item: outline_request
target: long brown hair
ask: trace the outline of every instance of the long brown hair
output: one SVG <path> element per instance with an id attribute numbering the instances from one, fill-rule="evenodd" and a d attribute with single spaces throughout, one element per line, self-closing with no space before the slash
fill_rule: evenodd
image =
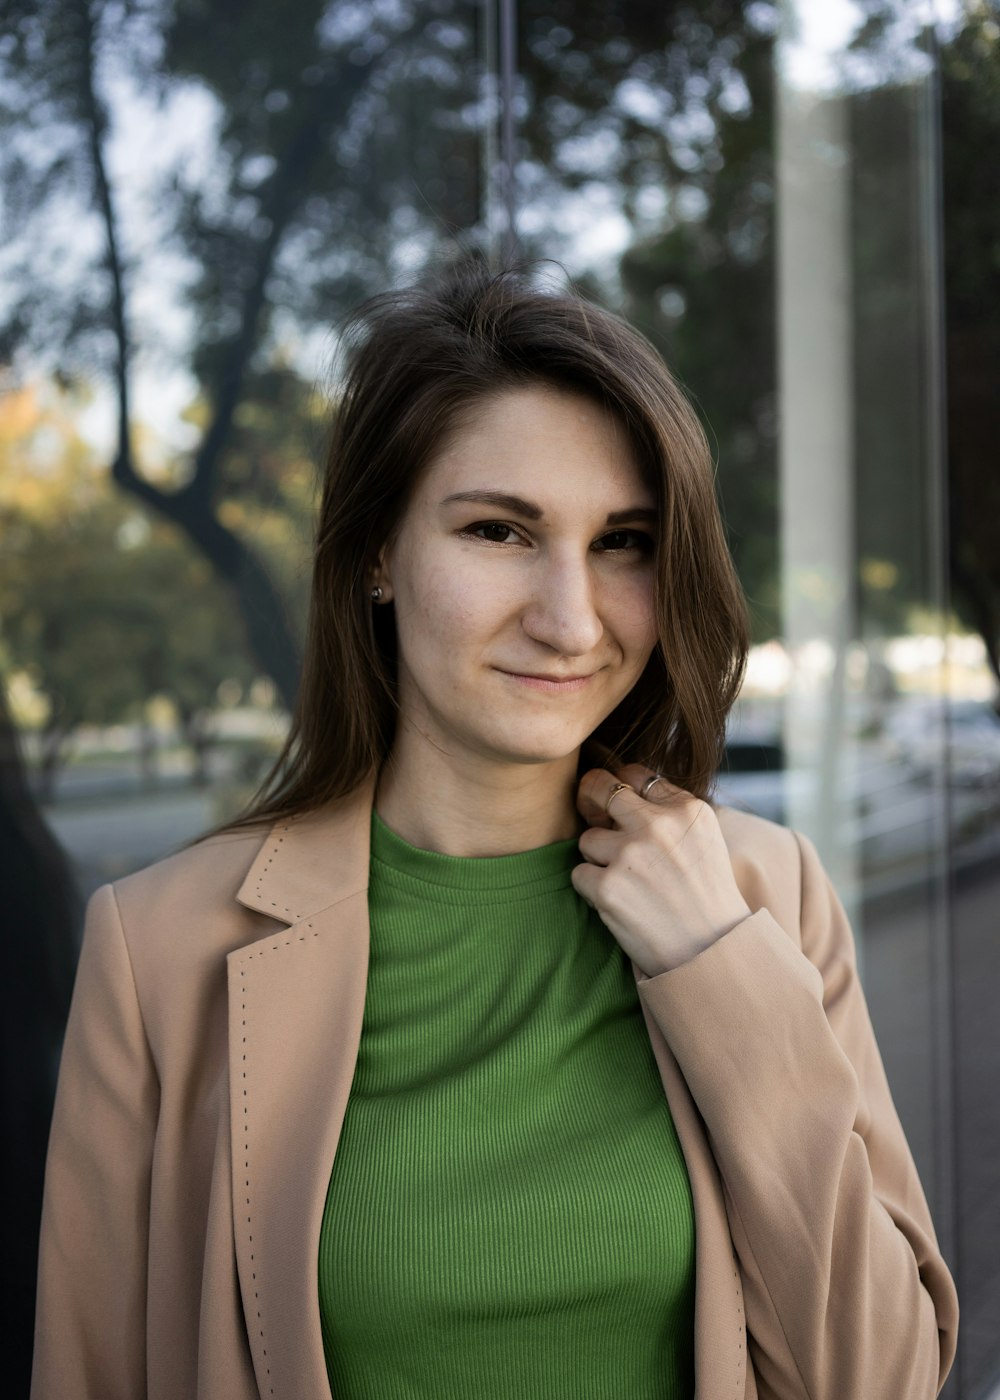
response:
<path id="1" fill-rule="evenodd" d="M 539 289 L 524 269 L 491 271 L 482 258 L 468 256 L 414 287 L 373 296 L 353 313 L 343 331 L 348 369 L 333 424 L 317 526 L 310 610 L 300 691 L 284 747 L 248 807 L 224 829 L 287 818 L 346 795 L 379 771 L 391 748 L 397 716 L 394 607 L 372 607 L 371 574 L 380 549 L 399 526 L 415 482 L 450 430 L 484 399 L 531 383 L 583 392 L 616 415 L 628 433 L 639 466 L 658 503 L 660 521 L 654 559 L 659 642 L 636 686 L 590 737 L 609 752 L 609 762 L 643 761 L 698 797 L 707 797 L 722 754 L 726 718 L 742 682 L 747 646 L 746 606 L 727 547 L 714 491 L 713 463 L 706 438 L 691 404 L 653 346 L 625 320 L 572 292 Z"/>

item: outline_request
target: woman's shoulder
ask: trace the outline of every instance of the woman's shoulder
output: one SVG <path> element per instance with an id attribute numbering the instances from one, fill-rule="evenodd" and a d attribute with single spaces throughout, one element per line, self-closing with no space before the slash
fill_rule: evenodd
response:
<path id="1" fill-rule="evenodd" d="M 785 826 L 744 809 L 718 804 L 714 809 L 731 855 L 743 855 L 747 857 L 767 860 L 774 858 L 780 859 L 797 858 L 798 840 L 796 833 Z"/>
<path id="2" fill-rule="evenodd" d="M 168 950 L 175 955 L 191 942 L 203 951 L 209 946 L 237 946 L 248 930 L 250 921 L 261 918 L 237 902 L 242 884 L 268 834 L 269 826 L 219 833 L 177 851 L 145 867 L 117 879 L 109 884 L 115 910 L 126 942 L 133 956 L 141 960 L 157 951 Z M 103 907 L 99 891 L 90 899 L 92 908 Z"/>
<path id="3" fill-rule="evenodd" d="M 803 838 L 791 829 L 747 811 L 719 804 L 715 810 L 740 890 L 752 909 L 768 908 L 786 931 L 798 937 L 801 922 L 803 869 Z"/>
<path id="4" fill-rule="evenodd" d="M 268 835 L 270 823 L 261 826 L 217 833 L 179 849 L 148 865 L 114 880 L 114 889 L 120 900 L 143 900 L 148 898 L 196 896 L 200 898 L 226 896 L 233 898 L 254 856 Z"/>

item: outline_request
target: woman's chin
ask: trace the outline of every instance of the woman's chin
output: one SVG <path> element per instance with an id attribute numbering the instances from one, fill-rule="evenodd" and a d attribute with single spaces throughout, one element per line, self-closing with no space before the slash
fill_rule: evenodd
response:
<path id="1" fill-rule="evenodd" d="M 588 736 L 583 733 L 576 735 L 564 732 L 557 735 L 548 734 L 529 737 L 523 735 L 503 741 L 495 741 L 489 746 L 490 756 L 502 762 L 531 765 L 557 764 L 575 759 L 583 742 Z"/>

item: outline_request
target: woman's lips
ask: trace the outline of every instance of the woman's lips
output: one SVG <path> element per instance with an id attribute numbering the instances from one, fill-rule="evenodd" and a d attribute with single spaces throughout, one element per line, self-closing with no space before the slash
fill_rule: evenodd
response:
<path id="1" fill-rule="evenodd" d="M 550 693 L 566 693 L 582 689 L 592 677 L 592 673 L 585 675 L 562 680 L 546 677 L 527 674 L 501 671 L 513 680 L 528 688 Z"/>

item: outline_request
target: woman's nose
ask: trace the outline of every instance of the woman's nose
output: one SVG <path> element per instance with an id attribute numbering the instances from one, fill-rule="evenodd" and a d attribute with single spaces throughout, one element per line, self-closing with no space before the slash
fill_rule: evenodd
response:
<path id="1" fill-rule="evenodd" d="M 598 613 L 594 580 L 586 563 L 563 559 L 540 571 L 536 579 L 533 595 L 523 615 L 522 622 L 527 635 L 564 655 L 583 655 L 593 650 L 603 636 L 604 626 Z"/>

